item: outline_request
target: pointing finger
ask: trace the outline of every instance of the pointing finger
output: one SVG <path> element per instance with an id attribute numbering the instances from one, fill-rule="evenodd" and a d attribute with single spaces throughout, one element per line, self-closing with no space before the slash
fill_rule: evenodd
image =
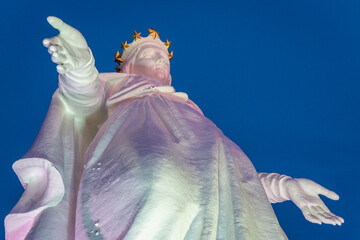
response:
<path id="1" fill-rule="evenodd" d="M 60 33 L 63 33 L 75 30 L 74 28 L 69 25 L 65 23 L 59 18 L 53 16 L 49 16 L 47 19 L 48 22 L 51 26 L 60 31 Z"/>
<path id="2" fill-rule="evenodd" d="M 56 29 L 58 29 L 60 31 L 64 23 L 61 19 L 60 19 L 56 17 L 50 16 L 46 18 L 48 19 L 47 20 L 50 25 Z"/>

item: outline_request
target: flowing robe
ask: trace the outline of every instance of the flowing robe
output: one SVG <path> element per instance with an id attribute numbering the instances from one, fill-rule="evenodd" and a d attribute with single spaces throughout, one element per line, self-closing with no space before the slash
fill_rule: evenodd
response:
<path id="1" fill-rule="evenodd" d="M 242 150 L 219 130 L 185 94 L 176 93 L 168 86 L 161 86 L 156 82 L 145 76 L 132 75 L 117 73 L 101 73 L 98 78 L 103 90 L 102 107 L 85 120 L 74 117 L 76 113 L 69 113 L 67 105 L 59 91 L 55 92 L 46 118 L 34 145 L 23 158 L 14 163 L 13 167 L 25 189 L 23 196 L 5 220 L 7 239 L 167 239 L 197 239 L 201 240 L 222 239 L 230 240 L 247 239 L 286 239 L 275 215 L 254 167 Z"/>

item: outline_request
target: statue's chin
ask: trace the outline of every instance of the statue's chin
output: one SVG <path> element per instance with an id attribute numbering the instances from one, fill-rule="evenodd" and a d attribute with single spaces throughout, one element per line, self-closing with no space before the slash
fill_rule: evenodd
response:
<path id="1" fill-rule="evenodd" d="M 165 79 L 165 74 L 163 73 L 157 73 L 156 76 L 156 80 L 160 80 L 161 81 Z"/>
<path id="2" fill-rule="evenodd" d="M 165 82 L 167 79 L 167 75 L 168 75 L 166 71 L 161 70 L 157 70 L 159 71 L 156 71 L 154 78 L 155 78 L 154 80 L 158 81 L 164 84 L 165 84 Z"/>

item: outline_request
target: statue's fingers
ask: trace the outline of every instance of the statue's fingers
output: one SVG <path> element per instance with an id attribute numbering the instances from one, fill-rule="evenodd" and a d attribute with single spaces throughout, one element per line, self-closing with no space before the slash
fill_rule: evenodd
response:
<path id="1" fill-rule="evenodd" d="M 335 219 L 338 225 L 341 225 L 341 223 L 344 223 L 344 219 L 334 214 L 330 211 L 328 211 L 321 206 L 316 207 L 320 210 L 318 211 L 321 211 L 325 213 L 334 219 Z"/>
<path id="2" fill-rule="evenodd" d="M 313 214 L 315 216 L 323 222 L 329 224 L 334 224 L 334 221 L 333 221 L 329 219 L 320 212 L 315 206 L 312 206 L 311 209 L 311 211 Z"/>
<path id="3" fill-rule="evenodd" d="M 56 37 L 48 38 L 43 39 L 43 42 L 42 42 L 44 46 L 48 48 L 49 46 L 54 45 L 58 45 L 60 43 L 60 39 L 58 39 L 58 36 L 54 36 Z"/>
<path id="4" fill-rule="evenodd" d="M 46 38 L 45 39 L 44 38 L 42 42 L 45 47 L 49 47 L 50 43 L 50 39 Z"/>
<path id="5" fill-rule="evenodd" d="M 301 209 L 302 212 L 306 220 L 307 220 L 313 223 L 321 224 L 323 222 L 320 219 L 311 213 L 308 207 L 305 207 Z"/>
<path id="6" fill-rule="evenodd" d="M 54 45 L 50 45 L 48 48 L 48 52 L 51 54 L 54 54 L 52 53 L 56 52 L 57 48 L 58 47 Z"/>
<path id="7" fill-rule="evenodd" d="M 48 52 L 51 54 L 55 52 L 60 53 L 64 53 L 64 48 L 62 46 L 54 44 L 54 46 L 52 43 L 48 49 Z"/>
<path id="8" fill-rule="evenodd" d="M 336 223 L 337 225 L 341 225 L 342 222 L 341 221 L 337 216 L 330 212 L 323 211 L 325 210 L 319 206 L 317 208 L 319 211 L 320 212 L 325 216 L 328 218 L 329 218 L 333 219 Z"/>
<path id="9" fill-rule="evenodd" d="M 322 213 L 321 215 L 328 221 L 324 223 L 326 223 L 334 225 L 337 225 L 338 224 L 337 220 L 328 214 L 326 213 Z M 340 222 L 339 223 L 340 225 Z"/>
<path id="10" fill-rule="evenodd" d="M 308 215 L 304 215 L 305 219 L 313 223 L 322 224 L 322 222 L 317 216 L 310 214 L 306 214 Z"/>
<path id="11" fill-rule="evenodd" d="M 315 212 L 317 212 L 316 214 L 323 222 L 328 224 L 337 225 L 338 223 L 337 219 L 336 219 L 332 216 L 326 212 L 319 206 L 313 206 L 315 207 L 311 207 L 313 208 Z"/>
<path id="12" fill-rule="evenodd" d="M 57 67 L 56 68 L 58 73 L 60 74 L 64 74 L 66 71 L 66 69 L 62 66 L 64 65 L 57 65 Z"/>
<path id="13" fill-rule="evenodd" d="M 58 53 L 63 53 L 64 52 L 64 48 L 62 46 L 58 45 L 56 45 L 56 47 L 55 51 Z"/>
<path id="14" fill-rule="evenodd" d="M 318 210 L 326 216 L 332 218 L 336 223 L 336 224 L 340 225 L 345 221 L 342 218 L 337 216 L 331 212 L 323 202 L 320 202 L 322 203 L 318 206 L 317 207 Z"/>
<path id="15" fill-rule="evenodd" d="M 66 55 L 62 54 L 58 52 L 56 52 L 57 56 L 61 61 L 63 63 L 65 63 L 67 60 Z"/>
<path id="16" fill-rule="evenodd" d="M 324 213 L 324 214 L 333 219 L 336 223 L 336 224 L 340 226 L 342 223 L 340 219 L 335 215 L 330 213 Z"/>
<path id="17" fill-rule="evenodd" d="M 54 63 L 60 64 L 61 62 L 59 58 L 58 59 L 56 55 L 58 54 L 54 53 L 56 54 L 52 54 L 51 59 Z"/>
<path id="18" fill-rule="evenodd" d="M 71 70 L 72 70 L 72 66 L 69 64 L 63 64 L 61 65 L 57 65 L 57 69 L 58 73 L 63 74 Z"/>
<path id="19" fill-rule="evenodd" d="M 316 214 L 316 216 L 323 222 L 327 224 L 336 225 L 336 223 L 334 219 L 333 218 L 329 218 L 329 217 L 321 213 Z"/>
<path id="20" fill-rule="evenodd" d="M 55 52 L 56 53 L 53 53 L 51 58 L 53 62 L 59 64 L 63 64 L 66 60 L 66 59 L 65 55 Z"/>
<path id="21" fill-rule="evenodd" d="M 60 33 L 64 33 L 69 32 L 76 30 L 77 29 L 75 29 L 69 25 L 65 23 L 59 18 L 53 16 L 49 16 L 47 19 L 48 22 L 51 26 L 60 31 Z"/>
<path id="22" fill-rule="evenodd" d="M 49 54 L 53 55 L 55 53 L 62 55 L 60 56 L 65 56 L 67 52 L 64 49 L 64 48 L 58 45 L 50 45 L 50 47 L 48 49 Z"/>
<path id="23" fill-rule="evenodd" d="M 322 200 L 319 200 L 319 202 L 317 208 L 321 208 L 321 210 L 327 213 L 331 211 L 327 208 L 327 207 Z"/>

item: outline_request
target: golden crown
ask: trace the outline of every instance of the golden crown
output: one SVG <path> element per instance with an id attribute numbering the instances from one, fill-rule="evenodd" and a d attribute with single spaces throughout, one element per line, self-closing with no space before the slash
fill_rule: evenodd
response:
<path id="1" fill-rule="evenodd" d="M 128 45 L 127 41 L 121 43 L 121 48 L 123 49 L 123 53 L 121 54 L 118 50 L 117 53 L 113 55 L 115 58 L 115 62 L 119 65 L 117 66 L 116 64 L 115 71 L 120 72 L 125 62 L 132 57 L 136 49 L 145 44 L 154 44 L 160 46 L 166 50 L 166 52 L 169 47 L 171 47 L 170 43 L 172 42 L 168 40 L 167 39 L 165 43 L 160 40 L 159 36 L 159 32 L 156 31 L 153 26 L 153 28 L 148 30 L 149 33 L 148 36 L 144 38 L 140 36 L 141 32 L 137 33 L 135 30 L 134 33 L 131 37 L 135 38 L 134 39 L 132 43 Z M 173 51 L 171 51 L 168 55 L 170 60 L 172 59 L 173 55 Z"/>

